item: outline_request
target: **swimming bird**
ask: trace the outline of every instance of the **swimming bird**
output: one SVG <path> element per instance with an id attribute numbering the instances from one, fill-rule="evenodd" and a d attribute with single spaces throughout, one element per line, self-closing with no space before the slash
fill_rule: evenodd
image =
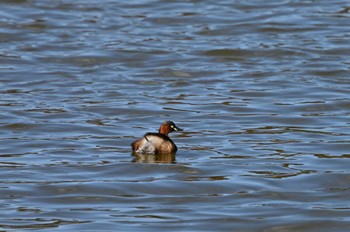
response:
<path id="1" fill-rule="evenodd" d="M 183 130 L 176 126 L 174 122 L 170 121 L 166 121 L 161 124 L 158 133 L 152 133 L 150 132 L 145 134 L 142 138 L 135 141 L 131 144 L 133 154 L 145 154 L 162 155 L 175 154 L 177 151 L 177 147 L 173 141 L 170 138 L 168 134 L 175 131 L 181 131 Z"/>

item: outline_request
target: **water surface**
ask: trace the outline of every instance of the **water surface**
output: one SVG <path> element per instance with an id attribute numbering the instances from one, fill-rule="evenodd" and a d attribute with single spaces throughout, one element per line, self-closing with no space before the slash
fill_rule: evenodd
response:
<path id="1" fill-rule="evenodd" d="M 0 107 L 0 203 L 1 207 L 0 228 L 5 231 L 30 229 L 54 231 L 81 230 L 115 231 L 155 231 L 348 231 L 350 227 L 350 194 L 349 73 L 350 4 L 346 1 L 178 1 L 144 0 L 124 2 L 116 1 L 20 1 L 0 1 Z M 130 152 L 130 143 L 148 131 L 156 131 L 163 120 L 172 120 L 186 131 L 171 134 L 179 149 L 176 157 L 133 157 Z"/>

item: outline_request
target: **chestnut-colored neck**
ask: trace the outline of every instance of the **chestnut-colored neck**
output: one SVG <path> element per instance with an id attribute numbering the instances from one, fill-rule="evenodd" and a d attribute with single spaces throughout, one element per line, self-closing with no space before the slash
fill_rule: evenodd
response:
<path id="1" fill-rule="evenodd" d="M 170 132 L 167 126 L 165 126 L 161 125 L 159 129 L 159 133 L 163 134 L 167 136 L 168 136 L 168 135 Z"/>

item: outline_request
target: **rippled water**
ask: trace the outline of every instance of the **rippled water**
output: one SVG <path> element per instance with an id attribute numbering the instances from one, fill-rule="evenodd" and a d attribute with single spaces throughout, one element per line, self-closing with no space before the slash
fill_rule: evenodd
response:
<path id="1" fill-rule="evenodd" d="M 176 1 L 149 0 L 129 1 L 78 1 L 6 0 L 0 2 L 0 106 L 0 203 L 1 207 L 0 228 L 4 230 L 57 230 L 142 231 L 327 231 L 350 231 L 350 135 L 349 131 L 350 97 L 350 48 L 350 3 L 346 1 Z M 177 157 L 133 157 L 130 153 L 130 143 L 148 131 L 155 131 L 163 120 L 173 120 L 186 131 L 171 134 L 179 149 Z"/>

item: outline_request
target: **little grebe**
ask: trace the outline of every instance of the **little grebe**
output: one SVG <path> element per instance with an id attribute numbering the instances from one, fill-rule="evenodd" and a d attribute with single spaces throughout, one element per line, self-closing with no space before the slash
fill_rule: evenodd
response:
<path id="1" fill-rule="evenodd" d="M 135 141 L 131 144 L 132 148 L 132 152 L 138 154 L 145 154 L 162 155 L 175 154 L 177 150 L 177 147 L 173 141 L 169 138 L 168 134 L 174 131 L 181 131 L 183 130 L 176 126 L 174 122 L 170 121 L 166 121 L 161 124 L 159 129 L 159 133 L 146 133 L 143 138 Z"/>

